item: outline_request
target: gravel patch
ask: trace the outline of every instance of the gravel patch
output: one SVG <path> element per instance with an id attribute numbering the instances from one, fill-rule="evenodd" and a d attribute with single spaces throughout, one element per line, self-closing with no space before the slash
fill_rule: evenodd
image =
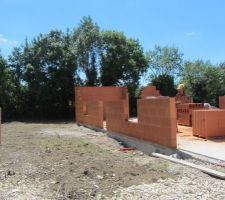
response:
<path id="1" fill-rule="evenodd" d="M 174 166 L 172 170 L 175 174 L 176 170 L 182 172 L 177 180 L 171 179 L 159 180 L 155 183 L 149 184 L 143 184 L 126 188 L 122 188 L 116 191 L 112 199 L 115 200 L 147 200 L 151 199 L 164 200 L 176 200 L 174 199 L 191 200 L 195 199 L 204 200 L 209 200 L 213 199 L 224 200 L 225 198 L 225 181 L 213 178 L 198 171 L 186 167 L 182 167 L 175 169 Z"/>
<path id="2" fill-rule="evenodd" d="M 122 146 L 116 141 L 108 137 L 105 133 L 99 132 L 71 123 L 27 123 L 13 122 L 2 125 L 2 144 L 0 147 L 0 200 L 24 200 L 37 199 L 62 200 L 77 199 L 81 200 L 94 199 L 134 200 L 145 199 L 175 200 L 180 199 L 204 199 L 225 199 L 225 181 L 214 178 L 197 170 L 178 164 L 172 163 L 168 161 L 149 156 L 137 150 L 126 152 L 118 151 Z M 192 159 L 185 160 L 191 162 L 214 169 L 225 172 L 224 167 L 217 165 Z"/>

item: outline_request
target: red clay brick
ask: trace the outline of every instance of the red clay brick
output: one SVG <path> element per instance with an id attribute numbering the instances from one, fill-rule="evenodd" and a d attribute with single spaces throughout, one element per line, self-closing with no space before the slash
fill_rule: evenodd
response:
<path id="1" fill-rule="evenodd" d="M 210 110 L 197 110 L 193 111 L 193 135 L 196 135 L 201 137 L 206 138 L 221 136 L 225 136 L 225 125 L 224 121 L 225 117 L 225 110 L 219 109 L 214 109 Z"/>
<path id="2" fill-rule="evenodd" d="M 106 119 L 107 123 L 107 130 L 120 133 L 130 136 L 160 144 L 169 147 L 176 148 L 176 118 L 175 99 L 167 97 L 159 97 L 160 93 L 153 87 L 148 87 L 143 90 L 142 95 L 144 99 L 138 100 L 138 123 L 135 123 L 128 121 L 129 115 L 129 106 L 127 89 L 124 87 L 75 87 L 76 103 L 76 111 L 77 121 L 82 123 L 91 125 L 102 128 L 103 124 L 103 119 Z M 154 98 L 148 98 L 148 96 L 158 96 Z"/>
<path id="3" fill-rule="evenodd" d="M 225 109 L 225 96 L 219 96 L 219 108 L 221 109 Z"/>
<path id="4" fill-rule="evenodd" d="M 176 148 L 176 121 L 175 98 L 161 98 L 159 97 L 155 99 L 144 99 L 138 100 L 138 123 L 134 123 L 130 122 L 124 119 L 121 124 L 121 118 L 124 114 L 124 109 L 122 109 L 122 102 L 110 102 L 108 105 L 107 103 L 106 116 L 108 130 L 114 132 L 118 132 L 130 136 L 156 143 L 169 147 Z M 158 115 L 156 105 L 161 108 L 161 115 Z"/>
<path id="5" fill-rule="evenodd" d="M 178 104 L 177 107 L 177 116 L 178 124 L 188 126 L 192 126 L 192 111 L 195 110 L 202 109 L 204 108 L 204 104 L 202 103 L 184 103 L 182 104 Z"/>
<path id="6" fill-rule="evenodd" d="M 147 97 L 151 96 L 155 96 L 156 97 L 161 96 L 160 92 L 157 90 L 155 86 L 146 86 L 148 87 L 144 87 L 141 94 L 141 98 L 144 99 Z"/>
<path id="7" fill-rule="evenodd" d="M 126 87 L 76 87 L 75 90 L 75 97 L 76 103 L 75 101 L 76 113 L 76 121 L 86 124 L 99 127 L 102 128 L 103 126 L 103 120 L 105 119 L 106 107 L 107 103 L 111 101 L 121 101 L 123 104 L 124 112 L 125 112 L 128 119 L 129 114 L 129 98 L 128 94 L 127 89 Z"/>

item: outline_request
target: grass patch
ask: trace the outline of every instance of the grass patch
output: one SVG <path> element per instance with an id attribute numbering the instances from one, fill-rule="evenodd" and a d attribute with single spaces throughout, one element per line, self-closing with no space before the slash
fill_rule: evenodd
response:
<path id="1" fill-rule="evenodd" d="M 40 145 L 44 148 L 53 149 L 59 149 L 67 151 L 70 150 L 75 152 L 76 153 L 82 153 L 97 154 L 95 153 L 102 154 L 110 154 L 110 151 L 102 148 L 94 144 L 88 142 L 82 139 L 78 138 L 63 139 L 61 138 L 51 138 L 47 139 L 44 139 L 40 141 Z"/>
<path id="2" fill-rule="evenodd" d="M 156 162 L 152 163 L 150 167 L 152 169 L 150 170 L 161 172 L 166 172 L 167 171 L 169 166 L 167 162 L 158 161 L 158 159 Z"/>

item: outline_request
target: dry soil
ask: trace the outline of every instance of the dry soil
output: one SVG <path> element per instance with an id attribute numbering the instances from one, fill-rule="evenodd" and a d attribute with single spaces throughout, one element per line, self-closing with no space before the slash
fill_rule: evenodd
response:
<path id="1" fill-rule="evenodd" d="M 177 196 L 183 199 L 194 198 L 189 195 L 185 198 L 185 191 L 192 181 L 193 177 L 197 181 L 206 180 L 214 183 L 215 179 L 195 170 L 194 170 L 143 154 L 142 152 L 135 150 L 126 152 L 120 151 L 121 145 L 116 141 L 107 137 L 106 133 L 97 132 L 81 126 L 78 126 L 74 123 L 33 123 L 11 122 L 2 125 L 2 143 L 0 147 L 0 199 L 12 200 L 53 199 L 61 200 L 72 199 L 167 199 L 172 199 L 169 194 L 165 195 L 163 192 L 168 184 L 176 185 L 178 182 L 183 188 L 177 189 L 178 195 L 175 188 L 173 196 L 175 200 Z M 224 181 L 218 180 L 217 184 L 225 191 Z M 192 185 L 197 190 L 196 195 L 203 190 L 199 187 Z M 222 199 L 225 195 L 218 191 Z M 182 182 L 184 176 L 186 182 Z M 154 191 L 158 191 L 157 195 Z"/>

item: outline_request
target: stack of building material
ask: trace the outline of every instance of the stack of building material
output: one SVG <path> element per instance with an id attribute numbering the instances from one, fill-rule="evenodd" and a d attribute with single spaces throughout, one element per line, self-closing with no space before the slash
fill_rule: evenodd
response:
<path id="1" fill-rule="evenodd" d="M 207 110 L 194 110 L 193 113 L 193 134 L 194 136 L 198 136 L 204 138 L 218 137 L 225 136 L 225 125 L 224 121 L 225 117 L 225 110 L 219 109 L 211 109 Z"/>
<path id="2" fill-rule="evenodd" d="M 180 104 L 189 103 L 193 103 L 193 98 L 188 96 L 184 96 L 178 95 L 176 97 L 176 102 Z"/>
<path id="3" fill-rule="evenodd" d="M 202 103 L 184 103 L 182 104 L 177 104 L 177 116 L 178 124 L 188 126 L 192 126 L 192 112 L 193 110 L 204 109 L 204 104 Z"/>
<path id="4" fill-rule="evenodd" d="M 219 108 L 221 109 L 225 109 L 225 96 L 219 96 Z"/>

